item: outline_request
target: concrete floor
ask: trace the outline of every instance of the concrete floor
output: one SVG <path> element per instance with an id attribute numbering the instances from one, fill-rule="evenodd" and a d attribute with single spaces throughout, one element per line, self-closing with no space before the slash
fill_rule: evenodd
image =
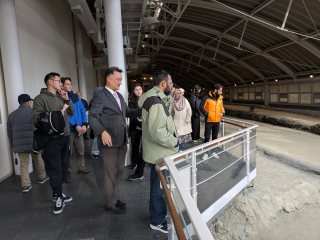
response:
<path id="1" fill-rule="evenodd" d="M 48 182 L 42 185 L 36 183 L 34 173 L 31 174 L 33 185 L 32 191 L 23 195 L 20 190 L 20 176 L 12 176 L 0 184 L 0 239 L 29 239 L 115 239 L 119 240 L 132 239 L 142 240 L 155 239 L 167 239 L 166 235 L 149 229 L 148 211 L 149 191 L 149 170 L 147 166 L 144 181 L 132 182 L 125 180 L 133 171 L 126 168 L 120 190 L 120 199 L 127 203 L 128 211 L 123 215 L 115 215 L 105 212 L 103 207 L 102 184 L 103 175 L 101 159 L 94 160 L 87 158 L 87 164 L 94 174 L 89 176 L 81 176 L 74 174 L 72 183 L 66 185 L 64 189 L 65 193 L 70 195 L 74 198 L 73 202 L 68 204 L 61 215 L 55 216 L 52 213 L 51 190 Z M 257 129 L 257 146 L 269 154 L 277 156 L 289 164 L 299 168 L 306 168 L 310 171 L 320 172 L 320 159 L 319 136 L 309 133 L 267 124 L 257 123 L 261 126 Z M 203 137 L 203 128 L 201 134 Z"/>

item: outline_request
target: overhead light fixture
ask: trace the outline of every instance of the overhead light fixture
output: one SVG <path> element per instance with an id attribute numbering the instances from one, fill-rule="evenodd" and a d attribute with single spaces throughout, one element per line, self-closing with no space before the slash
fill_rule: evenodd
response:
<path id="1" fill-rule="evenodd" d="M 237 85 L 238 84 L 234 84 L 235 88 Z"/>
<path id="2" fill-rule="evenodd" d="M 278 82 L 278 79 L 275 79 L 275 82 Z"/>
<path id="3" fill-rule="evenodd" d="M 309 77 L 312 78 L 315 76 L 312 74 L 311 73 Z"/>
<path id="4" fill-rule="evenodd" d="M 153 80 L 153 77 L 150 77 L 150 80 Z"/>
<path id="5" fill-rule="evenodd" d="M 146 80 L 148 78 L 144 77 L 143 80 Z"/>
<path id="6" fill-rule="evenodd" d="M 254 83 L 255 82 L 251 82 L 252 86 Z"/>

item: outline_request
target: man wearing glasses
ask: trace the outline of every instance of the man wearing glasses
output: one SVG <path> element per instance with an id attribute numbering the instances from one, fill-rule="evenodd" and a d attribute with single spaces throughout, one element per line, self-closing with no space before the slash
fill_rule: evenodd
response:
<path id="1" fill-rule="evenodd" d="M 156 172 L 156 165 L 162 162 L 165 157 L 178 152 L 178 137 L 175 125 L 168 107 L 171 105 L 169 96 L 173 85 L 171 75 L 162 69 L 153 79 L 154 87 L 144 94 L 139 99 L 138 104 L 142 109 L 142 135 L 143 157 L 144 161 L 151 164 L 150 181 L 150 202 L 149 206 L 150 218 L 150 228 L 164 233 L 168 233 L 169 226 L 166 219 L 167 211 L 163 192 L 160 186 L 160 181 Z M 163 175 L 167 175 L 165 170 Z"/>
<path id="2" fill-rule="evenodd" d="M 52 72 L 46 75 L 44 79 L 47 88 L 42 88 L 40 94 L 34 99 L 33 112 L 32 111 L 33 120 L 42 137 L 41 141 L 43 146 L 42 150 L 42 154 L 44 161 L 46 170 L 49 177 L 53 195 L 52 201 L 55 203 L 53 209 L 53 214 L 59 214 L 62 212 L 66 202 L 72 201 L 72 198 L 65 195 L 62 191 L 63 190 L 62 185 L 65 180 L 66 171 L 69 165 L 70 157 L 70 151 L 69 124 L 66 117 L 73 115 L 74 111 L 72 104 L 70 104 L 67 92 L 61 90 L 61 85 L 60 74 Z"/>

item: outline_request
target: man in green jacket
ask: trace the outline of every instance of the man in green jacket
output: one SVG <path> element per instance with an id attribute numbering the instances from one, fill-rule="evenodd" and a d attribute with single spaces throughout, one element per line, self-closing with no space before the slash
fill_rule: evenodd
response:
<path id="1" fill-rule="evenodd" d="M 62 85 L 59 73 L 50 72 L 45 76 L 44 81 L 47 87 L 42 89 L 40 94 L 34 99 L 32 115 L 33 116 L 33 120 L 36 126 L 40 130 L 43 137 L 43 145 L 42 154 L 44 161 L 46 170 L 49 177 L 53 195 L 52 201 L 56 202 L 53 208 L 53 214 L 59 214 L 62 212 L 66 202 L 72 201 L 72 197 L 65 196 L 62 191 L 62 185 L 65 180 L 67 168 L 68 168 L 70 159 L 70 140 L 69 136 L 70 132 L 67 117 L 73 115 L 74 111 L 73 107 L 69 100 L 67 92 L 61 90 Z"/>
<path id="2" fill-rule="evenodd" d="M 172 81 L 170 74 L 162 69 L 153 79 L 154 87 L 140 97 L 138 104 L 141 109 L 142 107 L 142 135 L 143 157 L 144 161 L 151 164 L 150 181 L 150 203 L 149 207 L 150 215 L 150 228 L 164 233 L 168 233 L 168 225 L 166 219 L 167 212 L 165 200 L 162 189 L 160 187 L 160 181 L 157 175 L 155 167 L 158 163 L 162 162 L 164 157 L 165 157 L 178 152 L 178 139 L 175 125 L 167 106 L 172 105 L 166 101 L 170 99 L 166 97 L 171 93 Z"/>

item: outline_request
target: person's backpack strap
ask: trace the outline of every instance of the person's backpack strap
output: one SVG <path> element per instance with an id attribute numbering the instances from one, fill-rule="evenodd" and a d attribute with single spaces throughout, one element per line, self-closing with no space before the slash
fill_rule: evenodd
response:
<path id="1" fill-rule="evenodd" d="M 148 113 L 151 107 L 152 106 L 156 104 L 160 104 L 162 105 L 167 116 L 170 116 L 170 114 L 168 109 L 163 100 L 158 96 L 152 96 L 148 98 L 147 98 L 144 103 L 142 107 L 144 109 L 145 109 Z"/>

